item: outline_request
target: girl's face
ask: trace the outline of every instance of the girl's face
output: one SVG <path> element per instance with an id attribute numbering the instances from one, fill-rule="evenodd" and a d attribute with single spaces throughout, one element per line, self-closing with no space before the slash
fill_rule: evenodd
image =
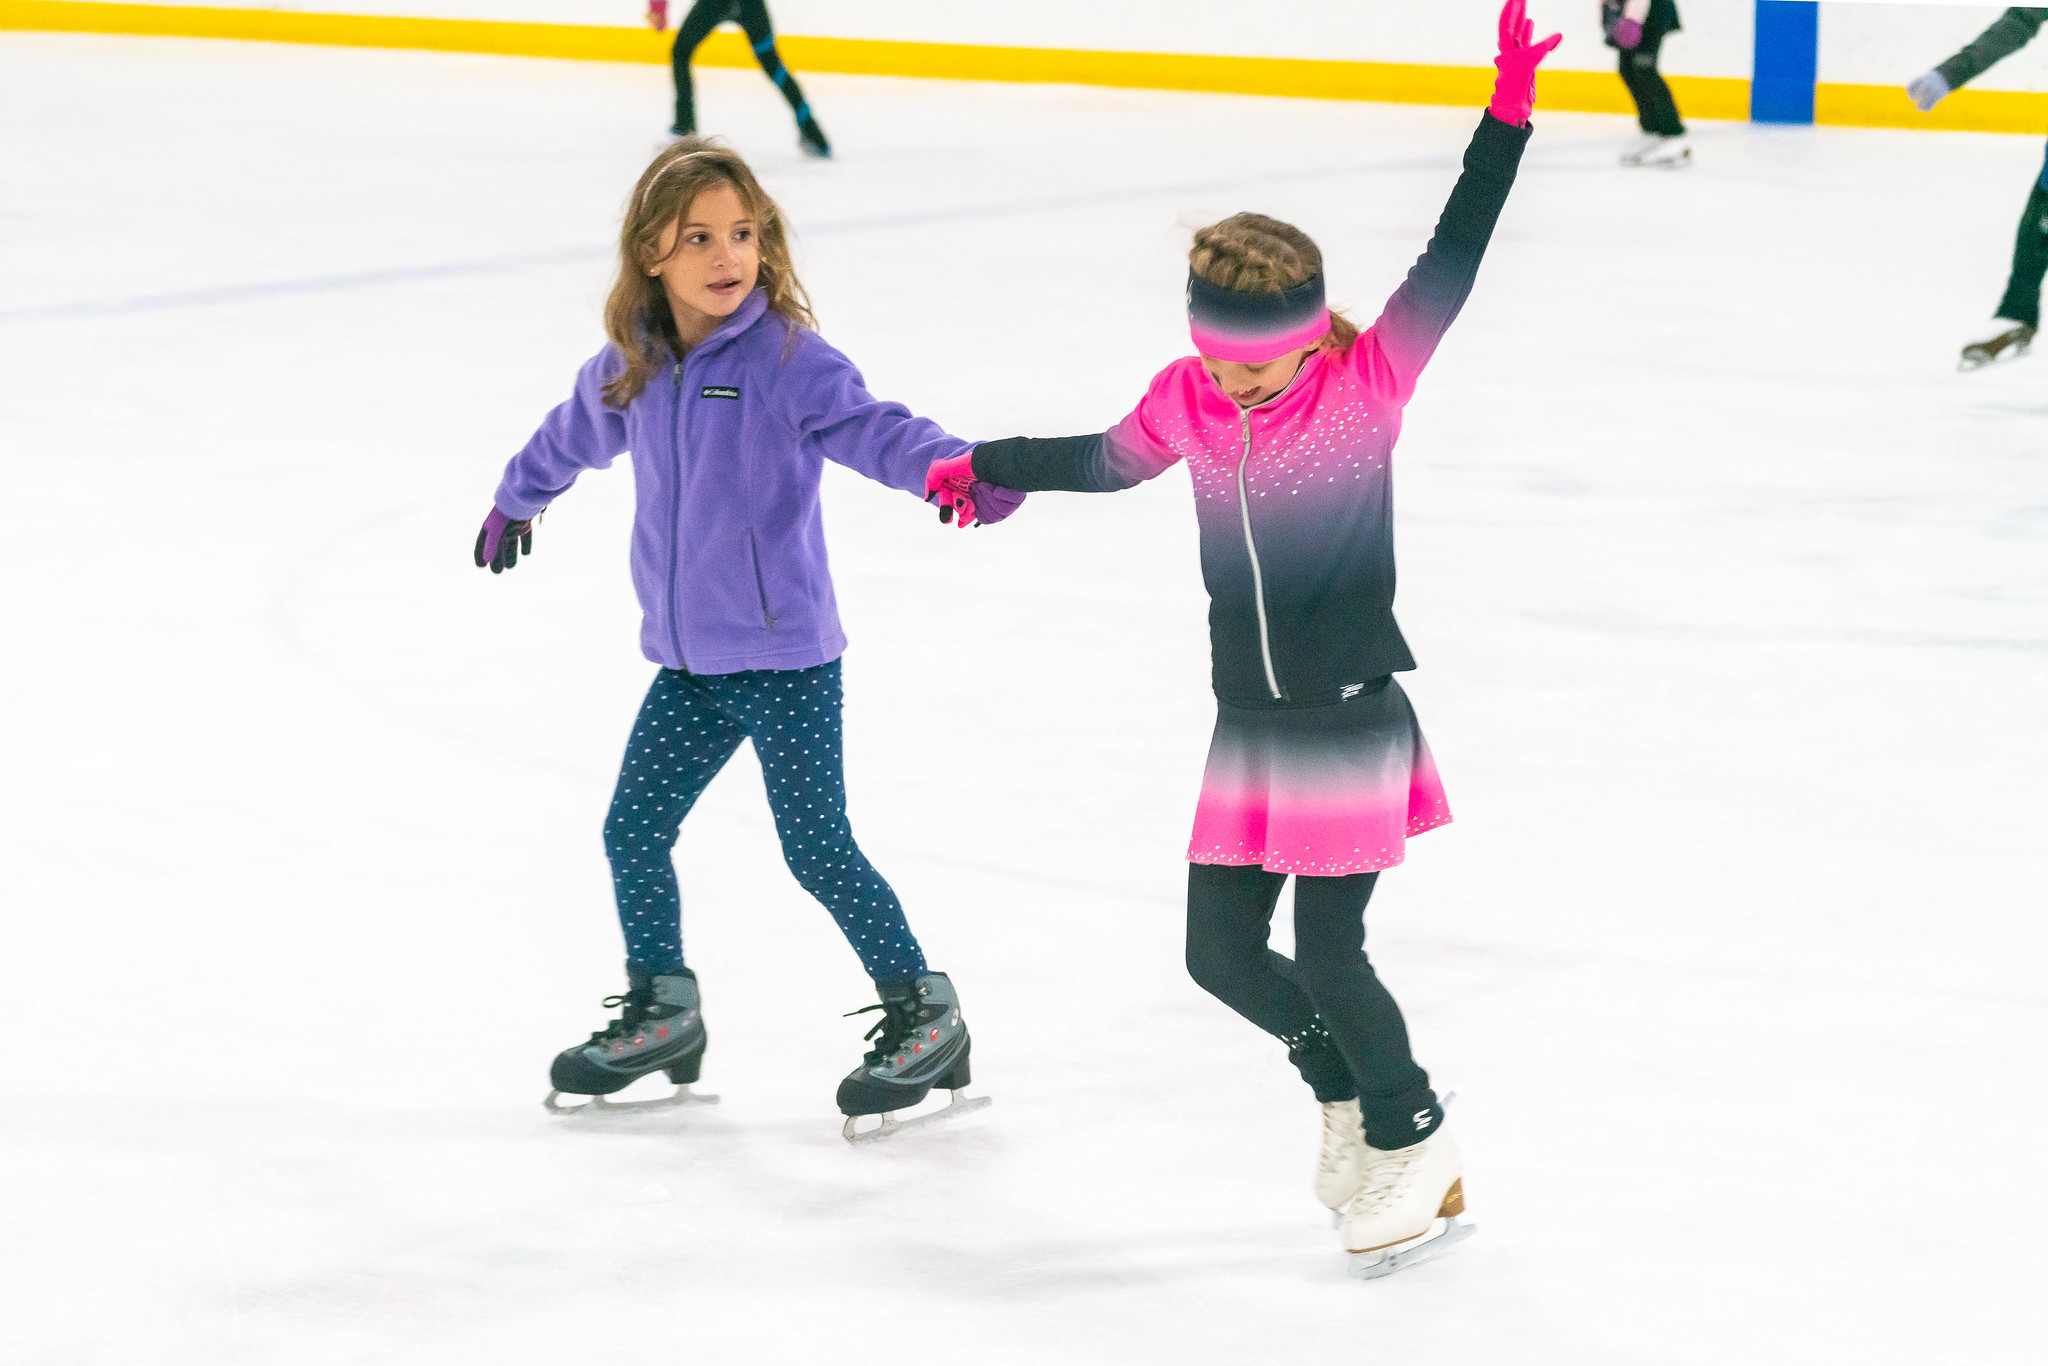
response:
<path id="1" fill-rule="evenodd" d="M 1273 360 L 1256 365 L 1220 360 L 1206 356 L 1201 357 L 1206 370 L 1218 386 L 1241 407 L 1249 408 L 1276 396 L 1289 386 L 1306 360 L 1318 347 L 1312 346 L 1287 353 Z"/>
<path id="2" fill-rule="evenodd" d="M 760 263 L 756 222 L 733 185 L 722 183 L 699 193 L 679 220 L 665 228 L 657 246 L 661 262 L 648 273 L 661 279 L 676 322 L 686 341 L 698 341 L 742 303 L 756 286 Z"/>

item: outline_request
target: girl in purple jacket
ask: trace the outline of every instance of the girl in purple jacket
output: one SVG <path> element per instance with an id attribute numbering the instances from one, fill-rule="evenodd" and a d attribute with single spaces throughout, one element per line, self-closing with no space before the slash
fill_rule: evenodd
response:
<path id="1" fill-rule="evenodd" d="M 968 1084 L 970 1040 L 949 977 L 930 970 L 894 892 L 856 845 L 845 812 L 839 659 L 845 648 L 823 540 L 818 488 L 826 458 L 920 497 L 931 465 L 968 449 L 931 422 L 870 395 L 853 363 L 822 339 L 792 265 L 780 211 L 736 153 L 692 137 L 664 149 L 639 179 L 623 221 L 619 274 L 604 312 L 609 343 L 580 369 L 574 390 L 508 464 L 475 548 L 475 564 L 502 573 L 531 551 L 535 520 L 581 474 L 631 451 L 637 496 L 630 569 L 643 614 L 642 652 L 660 668 L 635 722 L 603 833 L 628 955 L 620 1018 L 553 1059 L 551 1110 L 559 1093 L 602 1097 L 660 1069 L 688 1100 L 706 1047 L 697 977 L 684 963 L 673 847 L 687 812 L 743 740 L 753 740 L 785 858 L 801 885 L 828 908 L 876 984 L 884 1018 L 869 1035 L 876 1045 L 837 1090 L 848 1139 L 894 1130 L 888 1113 L 917 1104 L 936 1084 L 958 1092 Z M 1018 499 L 983 486 L 982 519 L 1000 520 Z M 882 1129 L 856 1130 L 854 1116 L 883 1114 Z"/>

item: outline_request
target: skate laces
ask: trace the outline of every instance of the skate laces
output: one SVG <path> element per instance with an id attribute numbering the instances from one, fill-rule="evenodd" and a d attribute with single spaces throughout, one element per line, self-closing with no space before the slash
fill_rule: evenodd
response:
<path id="1" fill-rule="evenodd" d="M 1319 1155 L 1319 1169 L 1322 1173 L 1334 1175 L 1350 1146 L 1350 1136 L 1346 1131 L 1349 1127 L 1349 1116 L 1340 1111 L 1334 1111 L 1326 1109 L 1323 1116 L 1323 1132 L 1321 1149 Z"/>
<path id="2" fill-rule="evenodd" d="M 631 993 L 603 998 L 601 1004 L 604 1009 L 622 1009 L 620 1017 L 591 1035 L 590 1042 L 595 1043 L 619 1037 L 636 1029 L 647 1018 L 652 999 L 638 999 Z"/>
<path id="3" fill-rule="evenodd" d="M 1352 1200 L 1350 1210 L 1354 1213 L 1370 1212 L 1387 1203 L 1399 1194 L 1410 1170 L 1421 1158 L 1424 1144 L 1419 1143 L 1403 1149 L 1381 1150 L 1377 1159 L 1369 1158 L 1360 1188 Z"/>
<path id="4" fill-rule="evenodd" d="M 918 1024 L 916 1001 L 904 1002 L 879 1002 L 844 1014 L 843 1019 L 881 1010 L 883 1017 L 864 1036 L 864 1041 L 880 1039 L 864 1057 L 870 1064 L 895 1053 Z"/>

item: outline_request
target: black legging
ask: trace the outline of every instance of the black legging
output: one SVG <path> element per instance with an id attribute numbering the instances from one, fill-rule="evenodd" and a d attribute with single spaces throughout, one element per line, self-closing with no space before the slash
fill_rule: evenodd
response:
<path id="1" fill-rule="evenodd" d="M 800 128 L 813 121 L 800 87 L 777 53 L 771 21 L 764 0 L 697 0 L 679 27 L 672 51 L 675 92 L 675 131 L 681 134 L 695 133 L 694 94 L 690 63 L 696 49 L 720 23 L 735 19 L 743 28 L 764 73 L 779 87 L 792 109 Z"/>
<path id="2" fill-rule="evenodd" d="M 2011 272 L 2006 292 L 1995 316 L 2034 326 L 2039 326 L 2041 292 L 2044 275 L 2048 275 L 2048 169 L 2044 169 L 2041 179 L 2031 192 L 2016 236 Z"/>
<path id="3" fill-rule="evenodd" d="M 1296 878 L 1295 923 L 1296 958 L 1292 961 L 1268 949 L 1271 918 L 1286 877 L 1257 867 L 1190 864 L 1186 962 L 1195 981 L 1242 1016 L 1288 1045 L 1290 1057 L 1322 1102 L 1360 1098 L 1368 1143 L 1386 1150 L 1409 1145 L 1433 1133 L 1443 1118 L 1425 1072 L 1413 1060 L 1403 1016 L 1364 953 L 1364 911 L 1378 874 Z"/>
<path id="4" fill-rule="evenodd" d="M 1680 136 L 1686 132 L 1671 91 L 1656 67 L 1664 33 L 1651 34 L 1647 30 L 1639 46 L 1633 50 L 1623 49 L 1620 54 L 1620 73 L 1637 106 L 1640 126 L 1645 133 L 1667 136 Z"/>

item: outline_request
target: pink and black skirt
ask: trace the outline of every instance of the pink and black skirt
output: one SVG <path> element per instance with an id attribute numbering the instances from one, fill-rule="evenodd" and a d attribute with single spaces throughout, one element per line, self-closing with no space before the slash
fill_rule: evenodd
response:
<path id="1" fill-rule="evenodd" d="M 1313 876 L 1341 876 L 1389 868 L 1404 861 L 1406 839 L 1452 820 L 1437 770 L 1410 703 L 1399 684 L 1388 677 L 1384 685 L 1327 707 L 1245 708 L 1220 703 L 1187 858 L 1196 863 L 1261 866 L 1272 872 Z"/>

